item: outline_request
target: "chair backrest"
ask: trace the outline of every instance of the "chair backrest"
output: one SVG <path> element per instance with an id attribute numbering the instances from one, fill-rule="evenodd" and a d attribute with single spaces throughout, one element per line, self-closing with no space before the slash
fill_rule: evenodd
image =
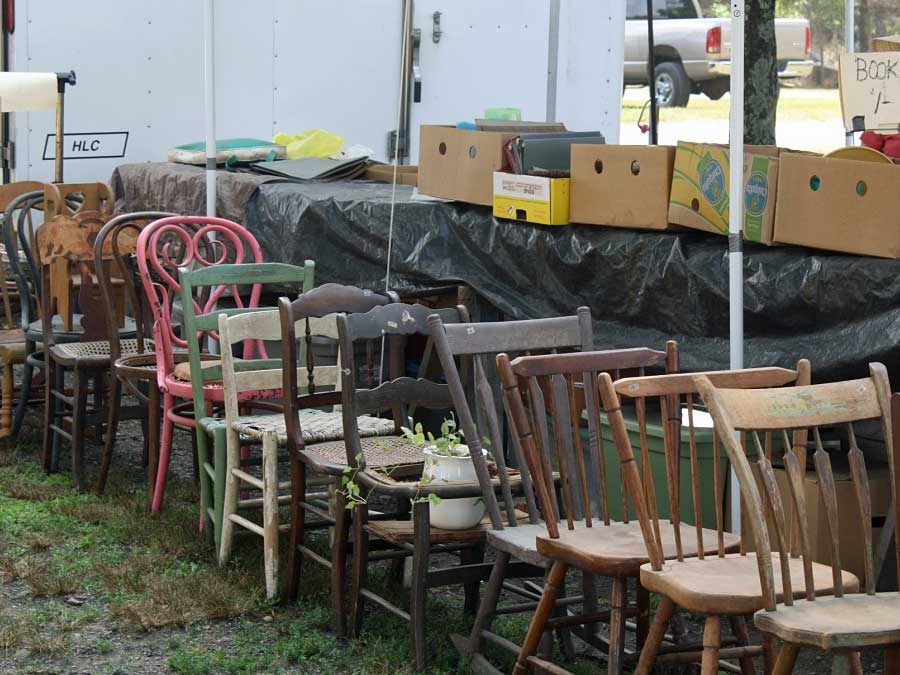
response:
<path id="1" fill-rule="evenodd" d="M 137 351 L 142 354 L 146 351 L 145 339 L 153 329 L 148 324 L 147 297 L 139 287 L 140 283 L 136 259 L 137 238 L 141 230 L 153 221 L 176 215 L 167 212 L 145 211 L 117 215 L 107 221 L 94 239 L 94 267 L 104 306 L 114 307 L 114 293 L 113 279 L 120 280 L 136 325 Z M 121 356 L 119 332 L 120 324 L 114 313 L 108 312 L 105 316 L 112 363 Z"/>
<path id="2" fill-rule="evenodd" d="M 491 382 L 499 380 L 495 375 L 497 354 L 504 352 L 511 355 L 573 350 L 590 351 L 593 347 L 593 334 L 589 307 L 580 307 L 574 316 L 543 319 L 482 323 L 471 323 L 465 307 L 458 307 L 465 323 L 444 325 L 437 316 L 429 317 L 428 323 L 436 350 L 452 394 L 460 427 L 473 456 L 482 456 L 482 438 L 487 438 L 496 466 L 507 524 L 514 527 L 518 524 L 510 477 L 507 467 L 506 449 Z M 520 470 L 525 464 L 517 434 L 511 434 L 512 452 L 521 477 L 526 506 L 531 523 L 537 523 L 540 517 L 529 472 Z M 475 464 L 486 507 L 494 528 L 503 529 L 504 522 L 491 477 L 483 463 Z M 462 363 L 469 385 L 465 387 L 457 365 L 458 358 Z M 505 399 L 501 396 L 507 420 L 509 415 Z M 468 401 L 474 402 L 476 413 L 474 417 Z"/>
<path id="3" fill-rule="evenodd" d="M 280 325 L 283 367 L 280 372 L 288 443 L 293 452 L 304 447 L 298 414 L 302 408 L 315 408 L 339 404 L 341 400 L 341 354 L 339 349 L 336 364 L 327 366 L 316 364 L 313 346 L 314 338 L 321 337 L 337 340 L 337 313 L 364 313 L 376 307 L 388 304 L 393 300 L 388 295 L 344 285 L 328 283 L 306 292 L 293 301 L 286 297 L 279 298 L 278 321 Z M 325 387 L 333 387 L 333 391 L 318 391 Z"/>
<path id="4" fill-rule="evenodd" d="M 113 214 L 115 200 L 113 192 L 109 185 L 103 182 L 93 182 L 91 183 L 48 183 L 44 184 L 45 221 L 49 221 L 60 215 L 74 216 L 78 213 L 92 211 L 105 220 Z"/>
<path id="5" fill-rule="evenodd" d="M 427 318 L 436 313 L 444 324 L 459 323 L 461 319 L 458 309 L 430 309 L 424 306 L 399 303 L 393 303 L 376 307 L 364 313 L 338 314 L 337 321 L 342 364 L 342 412 L 348 467 L 365 469 L 365 458 L 362 453 L 357 417 L 369 413 L 376 414 L 391 410 L 397 435 L 401 432 L 401 426 L 409 425 L 408 412 L 411 405 L 429 410 L 452 410 L 453 402 L 448 385 L 421 377 L 413 378 L 402 375 L 389 380 L 383 377 L 385 369 L 381 368 L 382 382 L 373 388 L 362 388 L 358 382 L 355 344 L 361 341 L 382 340 L 382 362 L 386 357 L 385 352 L 392 337 L 429 336 Z M 472 461 L 484 461 L 482 456 Z"/>
<path id="6" fill-rule="evenodd" d="M 878 419 L 882 426 L 890 468 L 892 494 L 896 508 L 896 481 L 893 453 L 892 402 L 887 371 L 881 363 L 871 363 L 870 377 L 849 381 L 766 390 L 746 390 L 730 389 L 708 377 L 696 376 L 696 385 L 714 420 L 717 434 L 725 448 L 738 480 L 745 507 L 748 512 L 747 522 L 755 543 L 763 598 L 767 610 L 775 611 L 777 592 L 772 557 L 771 541 L 765 519 L 767 508 L 772 514 L 773 527 L 780 546 L 779 558 L 784 603 L 793 604 L 790 572 L 786 572 L 789 558 L 783 500 L 775 477 L 767 442 L 760 441 L 760 434 L 780 436 L 791 501 L 799 522 L 806 595 L 808 600 L 816 599 L 812 567 L 811 534 L 808 530 L 804 489 L 806 444 L 811 429 L 815 451 L 813 457 L 821 501 L 828 524 L 834 596 L 842 597 L 841 548 L 838 523 L 838 506 L 831 457 L 823 446 L 820 429 L 843 426 L 847 433 L 847 453 L 864 547 L 865 591 L 870 595 L 875 593 L 871 498 L 864 456 L 857 444 L 853 423 Z M 761 496 L 747 454 L 756 452 L 763 491 Z M 739 433 L 748 440 L 746 451 L 738 440 Z"/>
<path id="7" fill-rule="evenodd" d="M 511 361 L 506 353 L 498 355 L 497 363 L 510 414 L 537 494 L 541 512 L 551 538 L 559 537 L 559 521 L 564 520 L 568 529 L 574 529 L 576 521 L 582 521 L 587 528 L 593 526 L 595 518 L 607 526 L 611 522 L 608 478 L 600 416 L 598 378 L 610 372 L 616 377 L 634 372 L 642 374 L 649 368 L 666 368 L 669 372 L 677 370 L 677 344 L 669 341 L 665 351 L 642 348 L 519 357 Z M 578 386 L 582 387 L 588 428 L 586 452 L 581 426 L 582 410 L 575 400 Z M 560 500 L 555 499 L 555 472 L 558 472 Z"/>
<path id="8" fill-rule="evenodd" d="M 238 415 L 237 398 L 241 391 L 281 390 L 282 359 L 268 359 L 263 342 L 280 339 L 280 327 L 276 309 L 258 307 L 258 299 L 263 285 L 294 285 L 300 294 L 311 289 L 314 282 L 314 262 L 308 259 L 302 267 L 280 263 L 244 263 L 203 267 L 196 269 L 180 268 L 179 274 L 184 334 L 187 344 L 191 374 L 191 382 L 195 401 L 203 401 L 203 386 L 205 382 L 224 381 L 223 369 L 226 357 L 230 365 L 231 391 L 234 404 L 229 414 Z M 212 308 L 200 314 L 194 301 L 203 288 L 212 289 L 209 297 L 221 297 L 221 289 L 230 288 L 235 308 Z M 202 345 L 205 338 L 218 341 L 222 362 L 214 365 L 201 366 Z M 227 348 L 222 342 L 217 329 L 230 318 L 235 318 Z M 230 349 L 237 340 L 243 340 L 243 359 L 236 365 Z M 250 287 L 250 301 L 245 301 L 239 293 L 241 285 Z M 267 382 L 272 386 L 261 386 Z"/>
<path id="9" fill-rule="evenodd" d="M 696 406 L 698 395 L 694 374 L 669 374 L 619 379 L 615 383 L 607 376 L 602 376 L 600 382 L 601 396 L 623 472 L 634 473 L 634 487 L 629 483 L 629 494 L 645 535 L 650 563 L 659 570 L 665 558 L 661 523 L 672 524 L 668 532 L 674 538 L 675 558 L 680 561 L 685 558 L 682 524 L 693 526 L 697 547 L 689 546 L 690 555 L 704 559 L 704 552 L 714 549 L 719 557 L 727 553 L 724 517 L 724 493 L 726 465 L 721 462 L 721 452 L 716 435 L 699 417 L 707 414 Z M 781 387 L 790 384 L 809 382 L 809 363 L 801 360 L 797 369 L 766 368 L 708 372 L 701 374 L 722 385 L 737 388 Z M 663 453 L 664 471 L 655 472 L 651 446 L 654 440 Z M 708 467 L 710 454 L 712 459 L 712 482 L 707 471 L 701 471 L 701 461 Z M 715 529 L 715 542 L 710 542 L 710 532 Z M 629 420 L 623 408 L 626 404 L 629 408 Z M 681 452 L 686 440 L 688 453 Z M 623 509 L 628 509 L 623 495 Z"/>
<path id="10" fill-rule="evenodd" d="M 137 260 L 141 280 L 151 313 L 159 384 L 164 390 L 166 377 L 174 371 L 174 349 L 186 350 L 188 345 L 187 336 L 176 331 L 177 322 L 173 321 L 174 300 L 182 294 L 177 272 L 181 267 L 203 268 L 234 263 L 262 263 L 262 254 L 258 243 L 251 233 L 239 224 L 220 218 L 185 216 L 161 218 L 142 229 L 137 241 Z M 240 299 L 237 287 L 243 280 L 211 288 L 207 296 L 191 298 L 191 311 L 197 314 L 209 314 L 223 294 L 230 289 Z M 262 287 L 258 283 L 252 285 L 246 307 L 257 307 Z"/>
<path id="11" fill-rule="evenodd" d="M 21 324 L 24 331 L 39 316 L 40 280 L 39 268 L 32 255 L 31 244 L 33 240 L 33 215 L 42 215 L 44 197 L 43 184 L 35 181 L 24 181 L 0 187 L 2 197 L 0 204 L 4 210 L 3 214 L 2 233 L 10 270 L 15 280 L 20 302 Z M 25 260 L 24 269 L 20 260 L 20 251 Z"/>

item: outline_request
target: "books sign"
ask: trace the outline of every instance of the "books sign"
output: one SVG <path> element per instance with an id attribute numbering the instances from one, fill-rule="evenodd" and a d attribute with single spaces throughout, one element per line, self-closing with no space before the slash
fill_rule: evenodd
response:
<path id="1" fill-rule="evenodd" d="M 867 130 L 893 132 L 900 130 L 900 52 L 895 51 L 889 52 L 879 52 L 842 54 L 840 60 L 840 94 L 845 127 L 849 131 L 862 131 Z"/>

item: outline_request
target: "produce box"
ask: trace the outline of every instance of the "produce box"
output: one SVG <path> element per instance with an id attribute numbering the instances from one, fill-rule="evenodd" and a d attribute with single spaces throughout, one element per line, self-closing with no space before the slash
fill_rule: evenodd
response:
<path id="1" fill-rule="evenodd" d="M 669 202 L 676 148 L 664 146 L 572 145 L 571 151 L 571 177 L 570 218 L 572 222 L 631 228 L 658 230 L 669 229 Z"/>
<path id="2" fill-rule="evenodd" d="M 569 223 L 569 204 L 570 178 L 554 178 L 495 172 L 493 176 L 493 215 L 498 218 L 523 221 L 536 224 L 549 225 L 565 225 Z"/>

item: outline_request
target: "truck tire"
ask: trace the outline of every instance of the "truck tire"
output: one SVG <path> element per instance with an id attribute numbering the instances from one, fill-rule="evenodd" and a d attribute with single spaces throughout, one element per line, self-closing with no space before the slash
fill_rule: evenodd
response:
<path id="1" fill-rule="evenodd" d="M 657 65 L 654 69 L 657 101 L 659 107 L 685 107 L 688 103 L 691 91 L 691 83 L 681 63 L 675 62 L 664 62 Z"/>

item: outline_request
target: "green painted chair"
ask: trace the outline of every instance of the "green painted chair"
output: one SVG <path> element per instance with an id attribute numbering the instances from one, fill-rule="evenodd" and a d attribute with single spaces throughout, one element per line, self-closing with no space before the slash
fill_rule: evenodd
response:
<path id="1" fill-rule="evenodd" d="M 176 365 L 174 374 L 180 380 L 189 380 L 198 420 L 195 427 L 201 503 L 201 527 L 218 547 L 221 539 L 222 509 L 227 458 L 227 437 L 225 420 L 220 414 L 224 403 L 221 359 L 203 351 L 203 345 L 208 339 L 219 343 L 218 327 L 219 315 L 231 316 L 272 311 L 271 307 L 247 307 L 240 288 L 276 285 L 280 289 L 287 285 L 297 287 L 303 292 L 310 290 L 314 282 L 314 262 L 307 260 L 302 267 L 279 263 L 255 263 L 209 266 L 196 269 L 179 268 L 179 276 L 182 310 L 183 337 L 187 344 L 188 362 Z M 275 388 L 243 392 L 239 398 L 241 409 L 261 409 L 281 414 L 281 386 Z M 259 368 L 281 368 L 281 360 L 268 358 L 263 340 L 244 340 L 244 353 L 253 357 L 235 362 L 237 371 Z M 194 299 L 203 296 L 220 300 L 216 304 L 204 303 L 207 313 L 200 313 Z M 236 307 L 217 308 L 228 292 Z M 256 439 L 242 435 L 241 442 L 246 445 L 257 443 Z M 212 438 L 212 452 L 210 457 L 207 443 Z M 197 403 L 205 400 L 205 406 Z"/>

